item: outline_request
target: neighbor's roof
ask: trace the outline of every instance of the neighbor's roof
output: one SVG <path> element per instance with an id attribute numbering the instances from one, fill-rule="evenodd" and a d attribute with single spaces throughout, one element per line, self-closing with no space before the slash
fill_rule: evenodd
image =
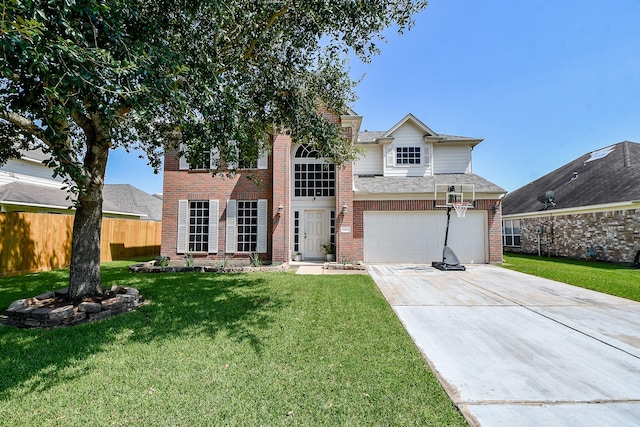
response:
<path id="1" fill-rule="evenodd" d="M 400 194 L 415 193 L 434 193 L 435 189 L 435 184 L 474 184 L 474 189 L 476 194 L 483 193 L 500 194 L 506 192 L 506 190 L 479 176 L 474 174 L 438 174 L 433 176 L 417 177 L 395 177 L 373 176 L 354 176 L 354 188 L 355 194 L 389 194 L 396 193 Z"/>
<path id="2" fill-rule="evenodd" d="M 537 198 L 549 191 L 554 191 L 555 207 L 548 207 L 549 210 L 575 208 L 632 201 L 640 201 L 640 144 L 628 141 L 624 141 L 586 154 L 566 164 L 544 176 L 508 194 L 502 204 L 502 211 L 504 215 L 542 211 L 545 205 L 541 202 Z"/>
<path id="3" fill-rule="evenodd" d="M 45 154 L 43 150 L 39 148 L 27 150 L 20 150 L 23 159 L 25 159 L 40 162 L 47 160 L 51 158 L 51 154 Z"/>
<path id="4" fill-rule="evenodd" d="M 70 195 L 66 190 L 53 188 L 54 187 L 28 183 L 16 182 L 11 183 L 0 186 L 0 203 L 4 203 L 16 205 L 32 206 L 61 209 L 68 209 L 72 206 L 73 201 L 66 198 Z M 103 213 L 137 216 L 142 216 L 142 213 L 122 207 L 106 199 L 103 202 Z"/>
<path id="5" fill-rule="evenodd" d="M 105 184 L 103 191 L 104 200 L 112 202 L 120 206 L 127 206 L 135 211 L 147 215 L 141 219 L 153 220 L 158 221 L 162 221 L 162 199 L 156 196 L 147 193 L 129 184 Z"/>

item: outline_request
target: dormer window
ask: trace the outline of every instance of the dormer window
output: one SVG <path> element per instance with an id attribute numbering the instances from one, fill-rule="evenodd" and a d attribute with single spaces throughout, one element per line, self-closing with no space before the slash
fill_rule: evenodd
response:
<path id="1" fill-rule="evenodd" d="M 400 166 L 405 165 L 421 165 L 421 147 L 407 146 L 409 147 L 396 147 L 396 165 Z"/>

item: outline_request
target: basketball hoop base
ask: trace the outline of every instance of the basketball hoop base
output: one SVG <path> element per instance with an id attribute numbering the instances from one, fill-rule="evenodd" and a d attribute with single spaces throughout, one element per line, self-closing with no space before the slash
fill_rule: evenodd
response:
<path id="1" fill-rule="evenodd" d="M 434 261 L 431 266 L 441 271 L 465 271 L 466 267 L 462 265 L 458 264 L 453 265 L 451 264 L 446 264 L 448 263 Z"/>
<path id="2" fill-rule="evenodd" d="M 442 261 L 436 261 L 432 262 L 432 266 L 437 269 L 443 271 L 465 271 L 466 267 L 460 264 L 460 262 L 456 255 L 451 248 L 445 245 L 443 249 L 443 256 Z"/>

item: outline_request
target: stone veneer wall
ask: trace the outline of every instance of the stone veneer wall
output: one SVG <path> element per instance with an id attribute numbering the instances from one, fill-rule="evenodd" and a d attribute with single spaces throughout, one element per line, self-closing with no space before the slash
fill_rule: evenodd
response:
<path id="1" fill-rule="evenodd" d="M 559 215 L 520 219 L 521 231 L 521 247 L 504 247 L 505 252 L 538 254 L 538 235 L 540 238 L 540 249 L 541 255 L 545 255 L 565 257 L 576 259 L 591 259 L 616 263 L 632 263 L 636 254 L 640 248 L 640 209 L 632 209 L 601 212 Z M 540 236 L 536 230 L 538 226 L 542 226 L 543 232 Z"/>

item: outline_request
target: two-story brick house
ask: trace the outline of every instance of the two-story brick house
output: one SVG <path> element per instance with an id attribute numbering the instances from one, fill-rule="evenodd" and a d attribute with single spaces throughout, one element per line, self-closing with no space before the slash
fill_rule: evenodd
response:
<path id="1" fill-rule="evenodd" d="M 337 261 L 394 262 L 427 263 L 441 258 L 447 211 L 442 207 L 449 191 L 453 191 L 472 206 L 464 218 L 452 217 L 449 245 L 455 249 L 461 261 L 468 263 L 497 263 L 502 261 L 501 223 L 499 200 L 505 190 L 472 173 L 471 152 L 481 139 L 437 134 L 412 115 L 408 115 L 387 131 L 374 132 L 360 131 L 362 117 L 352 112 L 336 119 L 363 154 L 352 163 L 336 167 L 330 159 L 320 158 L 317 152 L 295 142 L 286 134 L 272 135 L 272 148 L 252 168 L 242 169 L 233 177 L 214 175 L 206 168 L 195 168 L 173 154 L 166 155 L 164 169 L 162 254 L 175 259 L 192 252 L 197 258 L 210 259 L 245 257 L 257 252 L 262 259 L 287 263 L 295 253 L 301 253 L 304 259 L 323 259 L 323 243 L 335 242 Z"/>

